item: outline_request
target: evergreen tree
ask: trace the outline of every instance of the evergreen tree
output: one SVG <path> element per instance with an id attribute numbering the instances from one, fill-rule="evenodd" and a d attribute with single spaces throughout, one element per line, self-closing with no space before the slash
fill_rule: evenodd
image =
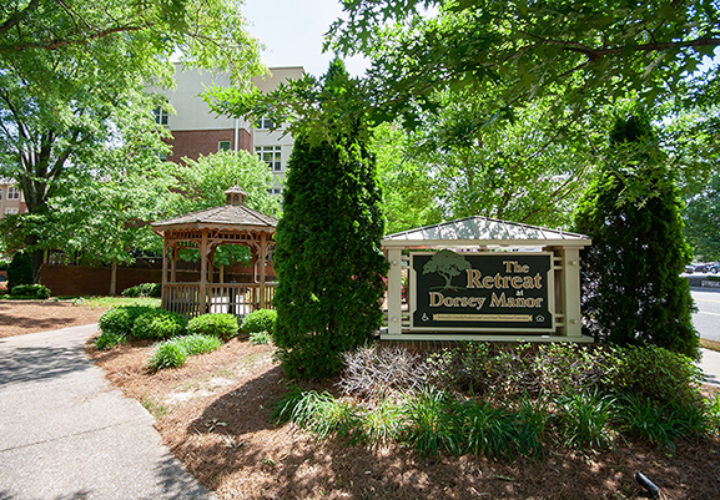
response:
<path id="1" fill-rule="evenodd" d="M 380 204 L 380 193 L 376 183 L 374 159 L 365 146 L 364 139 L 367 135 L 360 117 L 349 121 L 347 115 L 339 116 L 343 99 L 350 99 L 346 92 L 348 77 L 342 62 L 335 60 L 324 78 L 324 95 L 330 99 L 318 105 L 326 117 L 327 131 L 332 137 L 318 142 L 311 140 L 312 131 L 296 136 L 285 185 L 283 215 L 276 229 L 275 267 L 279 282 L 275 297 L 278 318 L 273 338 L 279 350 L 284 370 L 291 377 L 324 377 L 337 371 L 342 367 L 341 353 L 369 341 L 373 333 L 381 324 L 380 302 L 384 289 L 382 278 L 388 268 L 380 249 L 383 226 Z"/>
<path id="2" fill-rule="evenodd" d="M 589 189 L 580 205 L 575 219 L 576 229 L 592 237 L 593 245 L 584 251 L 582 272 L 584 313 L 587 329 L 598 340 L 624 345 L 653 344 L 694 357 L 698 355 L 698 338 L 692 324 L 691 313 L 694 308 L 687 280 L 679 276 L 692 256 L 684 237 L 680 211 L 682 204 L 676 187 L 648 121 L 636 115 L 625 119 L 618 119 L 610 135 L 610 152 L 599 178 Z"/>
<path id="3" fill-rule="evenodd" d="M 8 290 L 12 291 L 12 288 L 18 285 L 25 284 L 33 284 L 33 272 L 32 263 L 29 255 L 24 252 L 16 252 L 8 268 Z"/>

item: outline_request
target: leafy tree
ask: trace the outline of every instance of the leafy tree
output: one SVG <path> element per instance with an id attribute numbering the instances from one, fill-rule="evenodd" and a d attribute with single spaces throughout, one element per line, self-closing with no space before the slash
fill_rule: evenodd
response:
<path id="1" fill-rule="evenodd" d="M 279 281 L 275 298 L 278 317 L 273 337 L 286 373 L 294 377 L 320 377 L 330 375 L 341 368 L 341 353 L 368 341 L 381 322 L 379 302 L 384 290 L 382 277 L 388 267 L 378 245 L 384 231 L 380 209 L 380 194 L 375 181 L 374 161 L 361 138 L 367 136 L 361 114 L 352 118 L 337 114 L 351 82 L 342 63 L 335 60 L 322 80 L 323 93 L 332 100 L 316 102 L 317 107 L 325 114 L 329 130 L 324 141 L 315 144 L 302 134 L 296 135 L 293 152 L 289 164 L 284 196 L 283 216 L 279 222 L 276 233 L 275 267 Z M 345 128 L 348 121 L 353 121 L 352 126 Z"/>
<path id="2" fill-rule="evenodd" d="M 667 94 L 683 97 L 687 102 L 700 96 L 704 99 L 717 99 L 717 66 L 703 67 L 700 62 L 720 44 L 720 9 L 716 2 L 655 0 L 632 3 L 616 0 L 589 3 L 577 0 L 564 0 L 559 2 L 422 0 L 353 0 L 344 2 L 345 20 L 338 20 L 330 30 L 332 48 L 348 53 L 361 52 L 372 57 L 373 65 L 368 73 L 386 111 L 392 116 L 402 113 L 412 123 L 418 108 L 432 109 L 432 93 L 439 88 L 467 88 L 479 93 L 498 92 L 498 100 L 483 113 L 487 121 L 509 114 L 512 106 L 548 96 L 555 105 L 549 112 L 562 111 L 568 106 L 590 112 L 602 104 L 632 93 L 648 104 Z M 437 7 L 437 13 L 421 13 L 419 7 Z M 692 84 L 688 84 L 688 75 L 693 75 Z"/>
<path id="3" fill-rule="evenodd" d="M 273 177 L 266 164 L 255 155 L 242 150 L 237 152 L 231 151 L 224 151 L 205 156 L 200 156 L 198 160 L 184 159 L 184 165 L 173 165 L 172 174 L 176 179 L 175 186 L 177 193 L 172 202 L 171 211 L 177 215 L 223 205 L 226 201 L 225 191 L 237 183 L 247 194 L 246 203 L 248 207 L 270 215 L 276 215 L 278 211 L 278 198 L 268 193 L 273 186 Z"/>
<path id="4" fill-rule="evenodd" d="M 584 251 L 582 273 L 584 313 L 588 330 L 598 339 L 620 344 L 653 344 L 694 357 L 698 355 L 698 338 L 692 325 L 691 312 L 693 308 L 688 281 L 679 276 L 690 259 L 690 250 L 684 240 L 680 215 L 681 201 L 666 164 L 666 156 L 661 152 L 648 122 L 636 115 L 617 120 L 611 133 L 609 151 L 600 176 L 585 195 L 576 216 L 576 229 L 592 237 L 593 245 Z"/>
<path id="5" fill-rule="evenodd" d="M 32 265 L 29 256 L 23 252 L 16 252 L 8 268 L 8 290 L 12 290 L 15 286 L 25 284 L 33 284 Z"/>
<path id="6" fill-rule="evenodd" d="M 684 212 L 685 234 L 696 255 L 701 256 L 703 260 L 720 260 L 720 174 L 715 173 L 705 189 L 698 195 L 691 198 Z"/>
<path id="7" fill-rule="evenodd" d="M 463 270 L 470 269 L 470 264 L 463 256 L 449 250 L 441 250 L 434 255 L 423 267 L 423 275 L 427 274 L 436 273 L 440 274 L 445 279 L 445 289 L 452 288 L 451 279 L 456 276 L 460 275 Z"/>
<path id="8" fill-rule="evenodd" d="M 245 23 L 234 1 L 226 0 L 190 0 L 186 2 L 166 2 L 158 0 L 102 3 L 74 0 L 59 3 L 53 0 L 12 0 L 0 9 L 0 176 L 14 178 L 23 190 L 30 217 L 47 218 L 50 201 L 57 193 L 106 174 L 107 166 L 101 161 L 105 149 L 140 138 L 139 146 L 162 150 L 162 128 L 152 120 L 152 109 L 163 104 L 162 99 L 147 94 L 145 88 L 151 83 L 166 85 L 171 83 L 172 66 L 168 60 L 175 50 L 183 55 L 183 61 L 205 67 L 229 69 L 241 85 L 260 70 L 256 42 L 245 33 Z M 26 231 L 36 279 L 42 259 L 41 242 L 34 231 Z"/>
<path id="9" fill-rule="evenodd" d="M 397 124 L 382 123 L 373 130 L 373 136 L 369 147 L 375 156 L 378 174 L 378 180 L 382 194 L 382 211 L 386 218 L 385 225 L 389 234 L 440 222 L 442 217 L 441 208 L 438 200 L 444 193 L 437 193 L 436 184 L 431 174 L 432 165 L 413 151 L 411 137 Z"/>

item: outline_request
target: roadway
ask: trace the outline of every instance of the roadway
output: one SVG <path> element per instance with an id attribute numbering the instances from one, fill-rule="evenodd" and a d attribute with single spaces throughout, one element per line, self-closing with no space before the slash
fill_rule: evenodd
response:
<path id="1" fill-rule="evenodd" d="M 714 290 L 693 288 L 691 292 L 698 311 L 693 314 L 693 322 L 701 337 L 712 340 L 720 341 L 720 289 Z"/>

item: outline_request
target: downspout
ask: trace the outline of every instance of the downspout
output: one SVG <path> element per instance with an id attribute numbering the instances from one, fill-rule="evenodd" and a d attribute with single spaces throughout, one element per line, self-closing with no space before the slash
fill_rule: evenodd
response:
<path id="1" fill-rule="evenodd" d="M 237 154 L 238 150 L 238 144 L 239 126 L 239 122 L 238 118 L 235 118 L 234 123 L 234 150 Z"/>

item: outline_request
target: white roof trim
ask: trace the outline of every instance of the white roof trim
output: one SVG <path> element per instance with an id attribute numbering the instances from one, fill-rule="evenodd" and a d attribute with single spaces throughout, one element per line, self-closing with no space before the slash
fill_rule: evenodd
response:
<path id="1" fill-rule="evenodd" d="M 382 241 L 382 245 L 386 247 L 431 246 L 439 246 L 450 243 L 458 246 L 489 245 L 512 246 L 587 246 L 591 244 L 591 239 L 586 235 L 479 216 L 473 216 L 465 218 L 410 230 L 385 236 Z"/>

